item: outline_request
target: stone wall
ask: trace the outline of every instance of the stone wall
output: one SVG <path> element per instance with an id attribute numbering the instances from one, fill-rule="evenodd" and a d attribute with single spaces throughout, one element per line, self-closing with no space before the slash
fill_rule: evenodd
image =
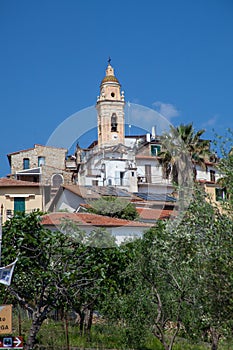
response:
<path id="1" fill-rule="evenodd" d="M 10 155 L 11 159 L 11 173 L 14 174 L 18 171 L 23 170 L 23 159 L 28 158 L 30 162 L 29 168 L 38 168 L 38 157 L 45 157 L 45 164 L 55 168 L 65 170 L 65 160 L 67 152 L 67 149 L 37 145 L 35 145 L 34 148 L 13 153 Z"/>

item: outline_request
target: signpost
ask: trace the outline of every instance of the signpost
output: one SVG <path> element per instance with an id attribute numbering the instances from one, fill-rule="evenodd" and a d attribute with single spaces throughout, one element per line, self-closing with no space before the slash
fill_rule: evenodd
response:
<path id="1" fill-rule="evenodd" d="M 8 349 L 23 349 L 23 337 L 19 336 L 14 337 L 9 335 L 8 334 L 12 334 L 12 305 L 0 305 L 0 334 L 7 334 L 8 335 L 1 336 L 0 337 L 0 350 L 3 349 L 7 350 Z"/>
<path id="2" fill-rule="evenodd" d="M 7 334 L 12 334 L 12 305 L 0 305 L 0 349 L 8 350 L 9 349 L 23 349 L 23 337 L 19 336 L 14 337 Z M 16 263 L 17 259 L 13 263 L 7 266 L 2 268 L 0 267 L 0 283 L 2 283 L 9 286 L 10 285 L 15 263 Z M 2 235 L 2 211 L 3 207 L 1 205 L 0 220 L 0 265 L 1 267 L 1 255 Z M 1 336 L 3 333 L 6 336 Z"/>
<path id="3" fill-rule="evenodd" d="M 12 305 L 0 305 L 0 334 L 11 334 L 12 332 Z"/>
<path id="4" fill-rule="evenodd" d="M 23 337 L 20 336 L 16 337 L 7 336 L 3 337 L 0 337 L 0 350 L 5 349 L 3 350 L 12 349 L 23 349 Z"/>

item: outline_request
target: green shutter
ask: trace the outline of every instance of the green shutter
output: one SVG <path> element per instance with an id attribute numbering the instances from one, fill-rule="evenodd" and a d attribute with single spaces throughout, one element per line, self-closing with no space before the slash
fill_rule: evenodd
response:
<path id="1" fill-rule="evenodd" d="M 14 200 L 14 212 L 25 212 L 25 198 L 17 197 L 15 197 Z"/>
<path id="2" fill-rule="evenodd" d="M 159 152 L 160 152 L 161 146 L 159 145 L 151 145 L 151 155 L 154 156 L 158 156 Z"/>

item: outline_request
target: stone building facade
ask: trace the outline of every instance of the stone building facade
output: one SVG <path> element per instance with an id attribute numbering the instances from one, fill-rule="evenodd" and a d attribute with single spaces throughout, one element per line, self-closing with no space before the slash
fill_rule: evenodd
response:
<path id="1" fill-rule="evenodd" d="M 53 185 L 57 186 L 58 182 L 63 183 L 70 179 L 70 174 L 71 173 L 67 174 L 66 165 L 66 161 L 67 149 L 54 147 L 46 146 L 35 144 L 33 148 L 28 149 L 15 152 L 8 155 L 8 159 L 10 164 L 11 172 L 10 176 L 20 180 L 25 180 L 35 182 L 40 182 L 41 185 Z"/>
<path id="2" fill-rule="evenodd" d="M 70 184 L 72 181 L 72 172 L 66 166 L 67 149 L 35 144 L 33 148 L 19 151 L 8 154 L 8 158 L 10 166 L 11 172 L 9 176 L 11 178 L 24 181 L 39 183 L 43 191 L 45 204 L 49 202 L 62 184 Z"/>

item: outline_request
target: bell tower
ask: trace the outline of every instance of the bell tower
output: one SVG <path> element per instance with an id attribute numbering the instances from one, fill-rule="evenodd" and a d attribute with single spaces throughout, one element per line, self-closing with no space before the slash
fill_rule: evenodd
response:
<path id="1" fill-rule="evenodd" d="M 124 116 L 124 93 L 121 89 L 121 86 L 118 80 L 114 74 L 114 70 L 110 63 L 111 63 L 111 59 L 109 58 L 105 76 L 101 82 L 100 87 L 100 96 L 97 97 L 97 102 L 96 107 L 97 111 L 98 137 L 98 147 L 114 145 L 120 143 L 124 144 L 124 139 L 125 135 L 124 124 L 125 123 Z"/>

